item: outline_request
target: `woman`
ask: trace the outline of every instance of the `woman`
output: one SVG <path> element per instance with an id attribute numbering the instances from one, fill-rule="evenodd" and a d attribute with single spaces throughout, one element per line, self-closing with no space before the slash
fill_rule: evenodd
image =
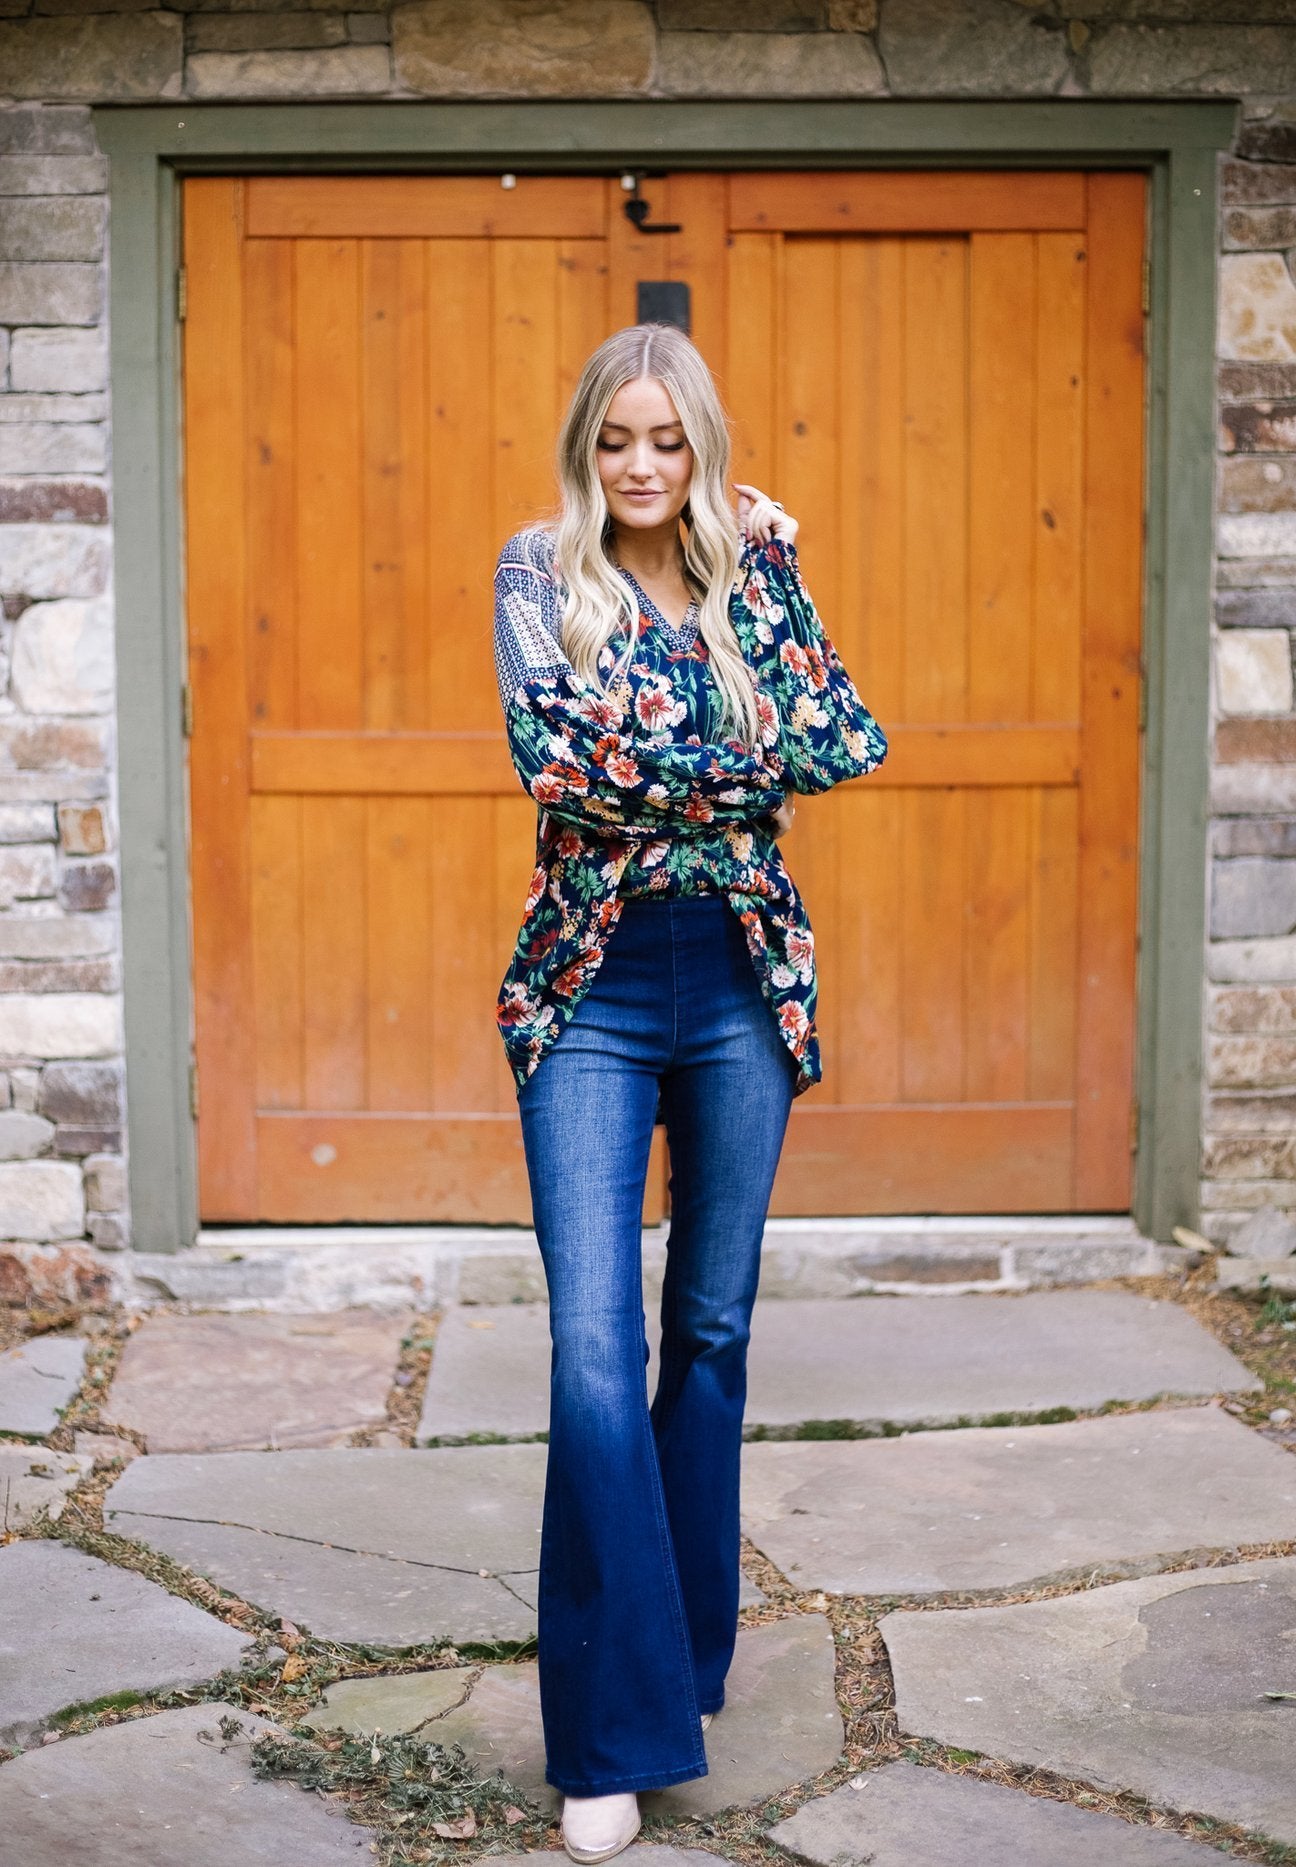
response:
<path id="1" fill-rule="evenodd" d="M 640 1827 L 637 1794 L 707 1773 L 702 1729 L 721 1707 L 738 1624 L 740 1459 L 747 1345 L 768 1202 L 792 1100 L 819 1079 L 813 932 L 775 841 L 792 824 L 792 794 L 818 792 L 879 765 L 887 744 L 823 631 L 797 567 L 795 519 L 754 486 L 737 483 L 738 522 L 729 506 L 729 430 L 703 357 L 674 326 L 644 323 L 613 333 L 587 361 L 559 435 L 557 520 L 517 532 L 500 551 L 495 577 L 495 658 L 511 753 L 523 785 L 540 806 L 535 867 L 516 948 L 499 991 L 498 1021 L 515 1078 L 534 1218 L 548 1285 L 552 1347 L 549 1447 L 539 1563 L 538 1653 L 548 1781 L 563 1793 L 563 1844 L 577 1862 L 600 1862 L 626 1847 Z M 670 1159 L 670 1220 L 658 1381 L 649 1407 L 640 1252 L 642 1203 L 653 1126 L 664 1120 Z"/>

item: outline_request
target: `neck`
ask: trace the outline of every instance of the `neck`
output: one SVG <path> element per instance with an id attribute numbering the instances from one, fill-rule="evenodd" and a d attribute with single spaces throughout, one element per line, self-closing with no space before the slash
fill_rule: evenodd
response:
<path id="1" fill-rule="evenodd" d="M 614 525 L 610 542 L 611 557 L 637 577 L 663 578 L 683 569 L 684 557 L 677 518 L 658 527 L 632 529 Z"/>

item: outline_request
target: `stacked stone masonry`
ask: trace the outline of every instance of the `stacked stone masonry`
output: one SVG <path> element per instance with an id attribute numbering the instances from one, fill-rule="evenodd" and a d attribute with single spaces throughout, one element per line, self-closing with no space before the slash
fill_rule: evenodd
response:
<path id="1" fill-rule="evenodd" d="M 205 0 L 0 0 L 0 1067 L 0 1239 L 127 1244 L 115 812 L 110 436 L 105 330 L 107 172 L 88 117 L 91 102 L 392 97 L 1233 97 L 1241 102 L 1239 138 L 1219 175 L 1218 495 L 1208 952 L 1204 955 L 1203 1229 L 1220 1240 L 1256 1205 L 1296 1206 L 1296 719 L 1292 663 L 1296 604 L 1296 0 L 655 0 L 350 0 L 344 5 Z"/>

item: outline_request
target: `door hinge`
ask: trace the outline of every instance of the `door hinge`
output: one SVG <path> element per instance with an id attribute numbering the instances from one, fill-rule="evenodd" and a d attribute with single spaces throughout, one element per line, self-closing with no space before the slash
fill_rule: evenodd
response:
<path id="1" fill-rule="evenodd" d="M 194 723 L 194 712 L 192 686 L 186 681 L 181 688 L 181 714 L 182 732 L 187 737 L 192 736 Z"/>
<path id="2" fill-rule="evenodd" d="M 1141 266 L 1141 307 L 1145 316 L 1150 308 L 1150 257 L 1145 254 L 1142 259 Z"/>
<path id="3" fill-rule="evenodd" d="M 176 279 L 176 318 L 178 322 L 183 322 L 187 315 L 187 270 L 184 266 L 177 268 Z"/>
<path id="4" fill-rule="evenodd" d="M 1138 1141 L 1139 1109 L 1137 1102 L 1132 1102 L 1130 1106 L 1129 1131 L 1129 1152 L 1135 1152 Z"/>
<path id="5" fill-rule="evenodd" d="M 199 1100 L 197 1062 L 191 1059 L 189 1066 L 189 1105 L 191 1118 L 196 1120 L 198 1116 L 198 1106 Z"/>

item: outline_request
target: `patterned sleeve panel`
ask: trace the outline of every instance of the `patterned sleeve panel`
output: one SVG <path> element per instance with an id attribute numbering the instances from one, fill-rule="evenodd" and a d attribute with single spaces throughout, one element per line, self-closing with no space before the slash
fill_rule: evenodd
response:
<path id="1" fill-rule="evenodd" d="M 494 658 L 502 708 L 507 712 L 510 699 L 520 683 L 544 677 L 560 677 L 571 669 L 554 632 L 559 626 L 555 590 L 549 568 L 549 556 L 543 534 L 533 529 L 516 533 L 502 549 L 496 567 L 494 587 L 495 601 Z"/>
<path id="2" fill-rule="evenodd" d="M 746 754 L 730 745 L 642 736 L 636 732 L 634 718 L 619 698 L 580 678 L 561 649 L 561 615 L 547 536 L 534 529 L 515 534 L 501 550 L 495 573 L 495 659 L 510 753 L 523 786 L 552 816 L 606 836 L 654 837 L 713 822 L 746 821 L 777 809 L 785 796 L 776 774 L 761 754 Z"/>
<path id="3" fill-rule="evenodd" d="M 760 687 L 775 705 L 765 717 L 765 739 L 791 793 L 814 794 L 875 769 L 886 758 L 886 735 L 860 697 L 820 619 L 802 577 L 795 543 L 773 537 L 761 545 L 745 539 L 742 549 L 737 624 L 744 648 L 758 673 Z"/>

